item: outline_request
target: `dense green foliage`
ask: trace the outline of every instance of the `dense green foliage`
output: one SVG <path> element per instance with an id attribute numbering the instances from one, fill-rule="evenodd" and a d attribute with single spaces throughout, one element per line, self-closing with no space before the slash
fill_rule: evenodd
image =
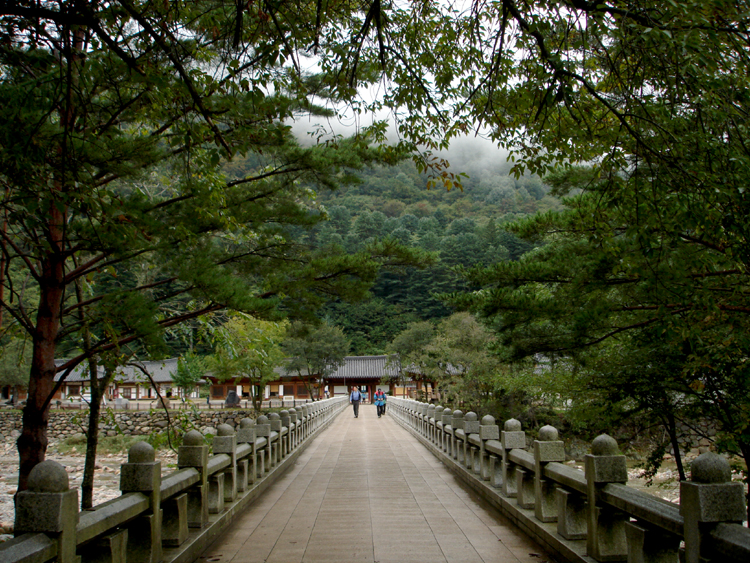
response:
<path id="1" fill-rule="evenodd" d="M 308 314 L 332 296 L 357 297 L 366 291 L 381 264 L 414 263 L 413 257 L 393 245 L 368 246 L 362 253 L 344 254 L 300 244 L 295 229 L 308 229 L 324 218 L 312 187 L 330 189 L 351 179 L 351 171 L 369 164 L 395 162 L 405 154 L 400 146 L 377 147 L 378 129 L 366 130 L 347 140 L 332 136 L 313 146 L 300 147 L 286 122 L 298 115 L 331 115 L 331 110 L 315 105 L 334 96 L 335 77 L 302 73 L 298 58 L 315 44 L 328 51 L 349 40 L 336 35 L 362 21 L 348 2 L 328 6 L 324 14 L 319 3 L 283 3 L 276 6 L 244 5 L 220 0 L 161 2 L 122 0 L 114 2 L 5 2 L 0 9 L 0 180 L 2 188 L 0 243 L 0 305 L 13 327 L 33 337 L 28 401 L 24 413 L 24 428 L 18 443 L 21 458 L 20 487 L 23 491 L 30 469 L 45 457 L 47 416 L 57 371 L 63 374 L 83 360 L 104 354 L 125 359 L 140 347 L 160 347 L 165 329 L 213 311 L 231 307 L 265 317 Z M 247 154 L 256 154 L 251 167 L 227 172 L 221 164 Z M 59 367 L 53 362 L 64 347 L 71 360 Z M 30 308 L 27 291 L 39 295 Z"/>
<path id="2" fill-rule="evenodd" d="M 206 375 L 206 366 L 203 358 L 193 353 L 188 353 L 178 358 L 177 372 L 172 377 L 173 384 L 180 389 L 184 398 L 194 391 Z"/>
<path id="3" fill-rule="evenodd" d="M 502 360 L 549 360 L 550 369 L 567 370 L 575 400 L 591 412 L 644 413 L 656 419 L 707 417 L 719 424 L 721 445 L 750 459 L 748 283 L 750 235 L 748 228 L 750 18 L 745 2 L 677 0 L 666 2 L 515 1 L 473 2 L 466 8 L 436 0 L 405 4 L 305 2 L 245 5 L 217 0 L 157 3 L 123 0 L 116 2 L 20 2 L 3 15 L 0 46 L 0 179 L 3 189 L 0 270 L 0 305 L 12 319 L 9 337 L 24 331 L 34 338 L 29 400 L 19 445 L 22 455 L 21 484 L 46 444 L 43 429 L 55 371 L 54 354 L 62 343 L 78 353 L 73 363 L 135 343 L 151 349 L 161 343 L 164 329 L 227 306 L 265 317 L 308 315 L 329 300 L 362 298 L 372 283 L 372 299 L 354 310 L 338 300 L 321 314 L 346 332 L 358 354 L 382 351 L 410 323 L 444 318 L 451 312 L 434 294 L 454 292 L 453 304 L 474 308 L 495 332 Z M 348 140 L 325 134 L 303 147 L 292 137 L 287 121 L 300 113 L 325 116 L 342 100 L 356 111 L 389 109 L 396 118 L 400 144 L 379 148 L 386 128 L 379 122 Z M 449 169 L 436 152 L 469 131 L 485 134 L 510 152 L 515 168 L 469 166 Z M 376 99 L 362 101 L 356 89 L 380 81 L 385 87 Z M 312 78 L 301 71 L 301 55 L 316 55 L 320 74 Z M 562 210 L 537 177 L 551 173 L 552 195 L 567 197 Z M 376 165 L 395 163 L 411 149 L 415 164 L 387 170 Z M 446 351 L 457 354 L 449 328 L 443 324 Z M 321 191 L 341 184 L 351 184 L 331 198 Z M 356 169 L 365 169 L 359 183 L 350 183 Z M 417 261 L 431 266 L 425 271 L 409 269 Z"/>
<path id="4" fill-rule="evenodd" d="M 473 4 L 474 11 L 459 14 L 437 2 L 427 5 L 431 22 L 443 17 L 454 22 L 429 34 L 432 51 L 443 54 L 451 46 L 462 66 L 454 67 L 450 56 L 436 56 L 432 68 L 409 69 L 413 76 L 446 76 L 447 80 L 421 81 L 421 94 L 441 101 L 427 130 L 453 134 L 480 121 L 516 157 L 518 166 L 542 174 L 555 172 L 548 182 L 567 200 L 563 213 L 547 213 L 519 223 L 512 232 L 545 245 L 515 262 L 505 262 L 475 271 L 468 279 L 483 290 L 453 301 L 473 307 L 495 325 L 508 358 L 531 358 L 540 353 L 570 369 L 578 384 L 569 388 L 573 399 L 606 412 L 645 412 L 656 421 L 674 415 L 688 422 L 697 417 L 709 418 L 719 427 L 719 445 L 750 460 L 748 304 L 750 151 L 748 147 L 750 74 L 750 13 L 745 2 L 538 2 L 505 1 Z M 424 53 L 423 40 L 404 32 L 398 39 L 411 53 Z M 587 169 L 571 168 L 571 163 L 588 163 Z M 452 110 L 450 123 L 441 119 Z M 423 22 L 413 18 L 414 30 Z"/>
<path id="5" fill-rule="evenodd" d="M 329 220 L 315 228 L 307 238 L 312 244 L 343 248 L 348 252 L 359 252 L 374 240 L 390 239 L 414 249 L 432 253 L 436 262 L 426 268 L 405 268 L 380 272 L 367 301 L 353 305 L 339 301 L 326 305 L 321 313 L 327 322 L 340 326 L 351 340 L 354 355 L 381 354 L 387 351 L 388 343 L 411 322 L 430 320 L 435 322 L 450 315 L 452 311 L 437 295 L 469 288 L 458 269 L 515 260 L 534 246 L 501 227 L 507 222 L 534 212 L 559 208 L 559 200 L 546 194 L 550 190 L 536 177 L 522 177 L 517 180 L 508 175 L 509 166 L 500 156 L 482 152 L 470 159 L 460 151 L 451 152 L 454 170 L 464 173 L 463 190 L 427 189 L 428 175 L 418 173 L 413 163 L 405 162 L 393 167 L 367 168 L 358 173 L 361 181 L 321 197 Z"/>
<path id="6" fill-rule="evenodd" d="M 274 368 L 280 364 L 284 356 L 281 345 L 287 330 L 287 324 L 260 320 L 245 314 L 235 313 L 213 333 L 217 351 L 207 359 L 207 366 L 211 373 L 220 381 L 247 381 L 253 388 L 252 397 L 254 408 L 259 409 L 263 398 L 262 389 L 267 382 L 277 378 Z"/>
<path id="7" fill-rule="evenodd" d="M 298 321 L 292 324 L 282 345 L 282 350 L 287 356 L 284 367 L 288 372 L 295 374 L 304 381 L 307 387 L 309 397 L 316 399 L 318 384 L 343 365 L 345 356 L 349 353 L 350 343 L 340 328 L 323 323 L 317 326 L 313 326 Z"/>

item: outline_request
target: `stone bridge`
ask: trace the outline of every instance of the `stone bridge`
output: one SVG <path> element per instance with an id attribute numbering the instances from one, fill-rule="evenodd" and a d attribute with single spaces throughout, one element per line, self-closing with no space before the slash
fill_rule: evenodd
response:
<path id="1" fill-rule="evenodd" d="M 198 560 L 214 563 L 349 561 L 378 562 L 488 562 L 515 563 L 625 561 L 632 563 L 745 563 L 750 561 L 750 532 L 740 524 L 745 517 L 744 485 L 732 482 L 728 464 L 723 457 L 706 453 L 693 464 L 692 481 L 681 484 L 681 505 L 672 504 L 628 487 L 625 460 L 610 437 L 598 437 L 585 461 L 585 473 L 564 465 L 564 451 L 554 428 L 545 426 L 530 446 L 517 420 L 506 421 L 501 432 L 493 418 L 390 397 L 388 415 L 378 420 L 374 407 L 365 407 L 356 421 L 346 410 L 347 399 L 338 397 L 254 420 L 244 418 L 237 429 L 223 424 L 214 439 L 212 455 L 199 432 L 188 432 L 179 450 L 177 469 L 163 478 L 152 448 L 144 443 L 134 445 L 121 469 L 121 496 L 79 514 L 77 490 L 69 490 L 66 471 L 52 460 L 38 465 L 30 475 L 29 490 L 17 494 L 15 539 L 0 545 L 1 563 L 94 563 L 187 563 Z"/>

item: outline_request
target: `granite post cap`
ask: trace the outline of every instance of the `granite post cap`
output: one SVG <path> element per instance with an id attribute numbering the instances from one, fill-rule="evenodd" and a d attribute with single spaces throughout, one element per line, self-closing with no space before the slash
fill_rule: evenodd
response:
<path id="1" fill-rule="evenodd" d="M 240 422 L 240 427 L 241 429 L 250 428 L 254 427 L 256 424 L 255 420 L 251 418 L 243 418 Z"/>
<path id="2" fill-rule="evenodd" d="M 217 428 L 217 436 L 230 436 L 234 435 L 234 429 L 231 425 L 227 424 L 220 424 Z"/>
<path id="3" fill-rule="evenodd" d="M 140 441 L 133 444 L 129 450 L 128 455 L 128 463 L 150 463 L 155 461 L 155 450 L 151 445 L 144 441 Z"/>
<path id="4" fill-rule="evenodd" d="M 729 462 L 722 456 L 712 452 L 707 452 L 699 456 L 692 462 L 691 469 L 691 481 L 693 482 L 706 484 L 731 482 L 731 468 Z"/>
<path id="5" fill-rule="evenodd" d="M 55 493 L 65 492 L 69 490 L 69 477 L 67 472 L 61 464 L 52 460 L 46 460 L 39 463 L 32 468 L 28 478 L 28 490 L 32 492 Z"/>
<path id="6" fill-rule="evenodd" d="M 268 417 L 264 415 L 261 415 L 257 417 L 256 422 L 258 424 L 267 424 L 269 423 L 269 419 Z"/>
<path id="7" fill-rule="evenodd" d="M 592 455 L 599 456 L 613 456 L 619 454 L 619 449 L 616 440 L 607 434 L 602 434 L 593 439 L 591 450 Z"/>
<path id="8" fill-rule="evenodd" d="M 557 441 L 559 436 L 558 431 L 556 428 L 550 425 L 546 425 L 541 427 L 539 431 L 538 436 L 539 441 Z"/>
<path id="9" fill-rule="evenodd" d="M 490 415 L 485 415 L 481 420 L 481 424 L 485 426 L 495 425 L 496 421 L 495 417 L 494 417 Z"/>
<path id="10" fill-rule="evenodd" d="M 512 419 L 507 420 L 504 424 L 504 430 L 507 432 L 517 431 L 521 431 L 522 427 L 521 422 L 516 419 Z"/>
<path id="11" fill-rule="evenodd" d="M 204 437 L 202 433 L 197 430 L 191 430 L 184 435 L 183 440 L 183 445 L 188 446 L 199 446 L 204 445 Z"/>
<path id="12" fill-rule="evenodd" d="M 475 412 L 471 411 L 467 413 L 466 414 L 464 418 L 467 422 L 474 422 L 478 420 L 478 416 Z"/>

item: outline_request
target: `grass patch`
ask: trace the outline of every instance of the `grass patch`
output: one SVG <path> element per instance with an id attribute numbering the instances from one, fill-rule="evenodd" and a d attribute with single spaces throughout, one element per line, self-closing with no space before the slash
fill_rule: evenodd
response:
<path id="1" fill-rule="evenodd" d="M 126 453 L 135 442 L 144 441 L 145 436 L 132 436 L 119 435 L 111 437 L 100 437 L 98 442 L 97 455 L 110 454 Z M 56 450 L 61 454 L 77 454 L 81 455 L 85 454 L 87 442 L 86 436 L 68 438 L 59 443 Z"/>

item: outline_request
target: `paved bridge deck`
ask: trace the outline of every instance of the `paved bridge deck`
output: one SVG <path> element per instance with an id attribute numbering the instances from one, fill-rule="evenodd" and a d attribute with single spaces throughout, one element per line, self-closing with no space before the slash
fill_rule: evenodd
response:
<path id="1" fill-rule="evenodd" d="M 490 507 L 465 489 L 426 448 L 388 416 L 377 419 L 375 406 L 361 406 L 359 419 L 354 419 L 350 409 L 343 413 L 303 452 L 294 467 L 249 507 L 207 551 L 199 561 L 213 563 L 369 562 L 374 563 L 449 562 L 552 563 L 553 559 Z"/>

